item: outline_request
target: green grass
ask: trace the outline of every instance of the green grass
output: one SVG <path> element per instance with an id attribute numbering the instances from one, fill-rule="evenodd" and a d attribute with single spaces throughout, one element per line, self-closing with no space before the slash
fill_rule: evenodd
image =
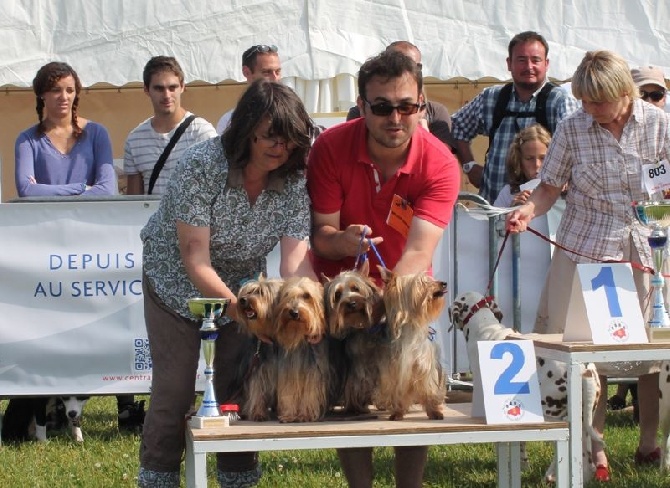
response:
<path id="1" fill-rule="evenodd" d="M 116 428 L 116 403 L 114 397 L 93 397 L 86 405 L 83 424 L 84 443 L 78 446 L 66 432 L 51 433 L 48 443 L 27 442 L 19 445 L 5 444 L 0 448 L 0 488 L 45 487 L 133 487 L 137 483 L 139 436 L 119 434 Z M 347 487 L 335 453 L 329 449 L 323 450 L 266 452 L 261 454 L 264 475 L 259 487 L 322 488 Z M 493 446 L 488 444 L 464 444 L 453 446 L 431 446 L 424 487 L 493 487 L 497 486 L 495 453 Z M 638 438 L 638 427 L 633 423 L 631 411 L 609 413 L 605 435 L 612 474 L 612 482 L 604 486 L 615 488 L 649 488 L 670 487 L 670 476 L 663 477 L 655 467 L 637 469 L 632 462 Z M 552 450 L 548 443 L 528 443 L 529 467 L 523 474 L 522 487 L 540 487 L 549 486 L 542 481 L 543 474 L 551 460 Z M 376 488 L 391 488 L 395 486 L 392 473 L 393 457 L 391 448 L 376 448 L 375 453 Z M 208 458 L 209 487 L 216 487 L 214 456 Z M 0 401 L 0 410 L 5 411 L 7 401 Z M 587 487 L 603 486 L 592 481 Z"/>

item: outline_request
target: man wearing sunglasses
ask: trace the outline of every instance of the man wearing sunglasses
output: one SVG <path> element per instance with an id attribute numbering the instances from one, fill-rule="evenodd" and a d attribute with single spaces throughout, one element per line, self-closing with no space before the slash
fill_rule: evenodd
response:
<path id="1" fill-rule="evenodd" d="M 451 217 L 460 186 L 460 171 L 456 159 L 445 145 L 426 130 L 416 129 L 425 109 L 421 70 L 411 58 L 397 51 L 385 51 L 363 63 L 358 76 L 359 97 L 357 101 L 361 117 L 328 129 L 317 138 L 310 152 L 307 173 L 307 184 L 312 203 L 312 234 L 313 266 L 317 275 L 334 276 L 343 270 L 353 270 L 357 258 L 365 255 L 370 261 L 370 276 L 381 284 L 379 265 L 383 265 L 399 274 L 409 274 L 430 271 L 434 251 Z M 395 447 L 396 486 L 402 488 L 418 488 L 422 486 L 423 472 L 427 457 L 427 447 Z M 371 488 L 373 480 L 372 448 L 338 449 L 338 455 L 350 488 Z M 372 252 L 370 243 L 374 244 L 377 252 Z"/>
<path id="2" fill-rule="evenodd" d="M 252 46 L 245 51 L 242 56 L 242 72 L 248 84 L 252 84 L 255 80 L 263 78 L 269 81 L 278 82 L 281 80 L 281 63 L 279 58 L 277 46 L 261 44 Z M 220 118 L 216 126 L 216 131 L 220 136 L 228 126 L 232 116 L 233 110 L 231 109 Z"/>
<path id="3" fill-rule="evenodd" d="M 654 105 L 663 110 L 665 109 L 667 92 L 664 73 L 661 69 L 653 66 L 645 66 L 631 70 L 632 77 L 640 92 L 640 98 Z"/>
<path id="4" fill-rule="evenodd" d="M 428 130 L 451 149 L 454 150 L 456 146 L 456 142 L 453 137 L 451 131 L 452 122 L 451 117 L 446 107 L 438 102 L 426 101 L 426 109 L 420 123 Z M 407 41 L 395 41 L 387 46 L 386 51 L 397 51 L 402 53 L 411 58 L 422 69 L 422 63 L 421 53 L 417 46 Z M 360 110 L 356 104 L 349 110 L 346 120 L 350 120 L 360 117 Z"/>

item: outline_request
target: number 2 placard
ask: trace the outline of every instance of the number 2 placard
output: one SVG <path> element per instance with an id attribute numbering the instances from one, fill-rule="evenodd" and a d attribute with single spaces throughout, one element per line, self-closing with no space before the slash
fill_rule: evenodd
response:
<path id="1" fill-rule="evenodd" d="M 485 415 L 488 424 L 500 424 L 535 423 L 543 421 L 539 387 L 536 369 L 536 361 L 533 343 L 528 340 L 509 340 L 505 341 L 478 341 L 479 358 Z"/>

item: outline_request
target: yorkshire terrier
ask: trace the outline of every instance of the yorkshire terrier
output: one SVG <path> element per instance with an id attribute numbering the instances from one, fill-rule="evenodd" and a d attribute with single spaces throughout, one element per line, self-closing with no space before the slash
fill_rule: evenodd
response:
<path id="1" fill-rule="evenodd" d="M 240 376 L 245 379 L 242 413 L 245 418 L 255 421 L 264 421 L 270 419 L 270 412 L 276 408 L 276 395 L 278 356 L 278 349 L 273 342 L 275 338 L 273 310 L 282 281 L 274 279 L 266 279 L 261 275 L 259 279 L 246 282 L 238 291 L 237 308 L 240 325 L 255 337 L 255 351 L 249 361 L 244 361 Z"/>
<path id="2" fill-rule="evenodd" d="M 439 420 L 444 418 L 443 407 L 446 394 L 446 386 L 439 360 L 437 345 L 429 339 L 429 324 L 436 320 L 444 307 L 447 284 L 433 279 L 425 273 L 401 276 L 380 266 L 384 286 L 383 299 L 390 342 L 381 349 L 379 366 L 380 374 L 379 386 L 375 394 L 375 404 L 391 410 L 390 420 L 402 420 L 412 404 L 422 404 L 429 419 Z"/>
<path id="3" fill-rule="evenodd" d="M 308 278 L 291 278 L 284 282 L 279 292 L 274 311 L 276 341 L 280 348 L 279 356 L 277 390 L 277 414 L 280 422 L 307 422 L 321 420 L 326 412 L 328 405 L 331 372 L 328 354 L 328 346 L 324 311 L 323 288 L 321 284 Z"/>
<path id="4" fill-rule="evenodd" d="M 325 278 L 324 295 L 329 336 L 343 343 L 343 371 L 338 372 L 343 376 L 344 411 L 348 413 L 369 413 L 369 406 L 372 401 L 373 392 L 379 381 L 379 363 L 377 359 L 380 340 L 380 325 L 384 312 L 384 306 L 380 290 L 369 276 L 369 263 L 367 259 L 359 271 L 343 271 L 332 279 Z"/>

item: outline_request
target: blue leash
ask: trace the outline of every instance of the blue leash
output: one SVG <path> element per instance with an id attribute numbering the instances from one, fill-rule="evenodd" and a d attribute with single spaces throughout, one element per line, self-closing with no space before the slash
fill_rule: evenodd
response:
<path id="1" fill-rule="evenodd" d="M 369 227 L 365 226 L 361 235 L 361 238 L 359 242 L 355 263 L 354 268 L 358 268 L 359 263 L 363 262 L 367 259 L 367 255 L 361 252 L 362 250 L 362 246 L 366 238 L 365 238 L 368 228 Z M 385 263 L 380 254 L 376 246 L 371 239 L 368 239 L 368 244 L 375 254 L 381 266 L 386 267 Z"/>

